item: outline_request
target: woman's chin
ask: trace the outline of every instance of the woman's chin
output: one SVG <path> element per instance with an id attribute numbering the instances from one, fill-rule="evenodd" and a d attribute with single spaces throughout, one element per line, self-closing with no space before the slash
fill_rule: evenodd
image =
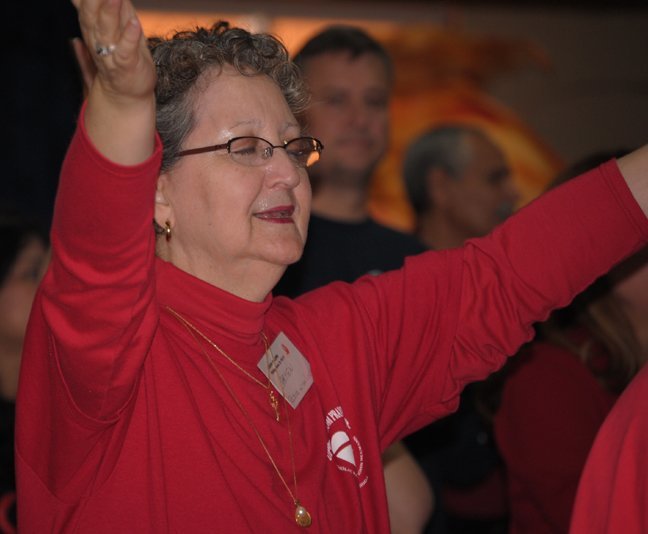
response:
<path id="1" fill-rule="evenodd" d="M 303 251 L 303 249 L 298 250 L 300 251 L 285 256 L 283 261 L 282 264 L 286 267 L 295 263 L 299 261 L 301 258 Z"/>
<path id="2" fill-rule="evenodd" d="M 296 262 L 301 258 L 303 251 L 303 247 L 301 244 L 293 243 L 290 244 L 286 243 L 281 246 L 273 247 L 273 249 L 269 251 L 266 256 L 266 261 L 273 264 L 286 268 L 290 265 Z"/>

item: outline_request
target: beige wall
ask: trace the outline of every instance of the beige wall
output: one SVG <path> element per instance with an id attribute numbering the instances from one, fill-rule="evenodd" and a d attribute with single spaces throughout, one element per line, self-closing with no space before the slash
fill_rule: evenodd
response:
<path id="1" fill-rule="evenodd" d="M 530 70 L 502 78 L 490 87 L 490 92 L 513 108 L 569 162 L 600 149 L 632 148 L 648 142 L 648 9 L 627 11 L 521 10 L 474 9 L 464 14 L 465 27 L 476 31 L 530 39 L 543 46 L 552 64 L 551 70 L 545 73 Z"/>

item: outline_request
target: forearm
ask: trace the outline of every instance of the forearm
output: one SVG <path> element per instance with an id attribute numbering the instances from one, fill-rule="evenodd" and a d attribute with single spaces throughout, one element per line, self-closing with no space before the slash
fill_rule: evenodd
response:
<path id="1" fill-rule="evenodd" d="M 648 220 L 633 198 L 633 191 L 628 189 L 613 161 L 552 191 L 521 211 L 507 223 L 493 233 L 494 243 L 503 249 L 512 274 L 516 275 L 511 281 L 520 281 L 525 295 L 531 290 L 553 308 L 563 306 L 599 276 L 605 273 L 615 264 L 642 247 L 648 238 Z M 490 254 L 497 254 L 496 247 Z"/>
<path id="2" fill-rule="evenodd" d="M 152 93 L 142 98 L 133 99 L 129 98 L 125 99 L 108 94 L 103 88 L 100 82 L 94 83 L 88 99 L 85 117 L 85 125 L 89 138 L 100 153 L 113 162 L 122 165 L 137 165 L 147 160 L 153 154 L 155 138 L 155 99 Z"/>
<path id="3" fill-rule="evenodd" d="M 533 323 L 546 319 L 552 309 L 564 306 L 577 294 L 617 263 L 643 246 L 648 238 L 648 221 L 625 184 L 614 163 L 609 163 L 548 193 L 520 211 L 486 238 L 470 241 L 464 249 L 464 267 L 461 308 L 455 345 L 458 359 L 483 360 L 490 372 L 503 362 L 503 356 L 513 354 L 522 343 L 531 339 Z M 456 364 L 458 382 L 482 378 L 473 368 L 466 372 L 463 365 Z"/>

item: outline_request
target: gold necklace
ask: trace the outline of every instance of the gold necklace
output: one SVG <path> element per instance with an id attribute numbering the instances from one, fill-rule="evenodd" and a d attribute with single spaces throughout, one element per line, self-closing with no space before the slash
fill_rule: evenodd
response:
<path id="1" fill-rule="evenodd" d="M 294 493 L 290 488 L 282 474 L 247 410 L 243 405 L 215 363 L 205 350 L 196 337 L 196 332 L 221 354 L 247 375 L 254 379 L 258 383 L 263 384 L 249 374 L 212 341 L 196 327 L 170 307 L 166 306 L 167 310 L 184 326 L 194 339 L 199 348 L 224 385 L 252 428 L 275 471 L 288 493 L 294 505 L 294 518 L 297 525 L 306 528 L 311 526 L 312 519 L 310 514 L 297 498 L 298 491 L 290 417 L 286 405 L 285 395 L 282 383 L 282 392 L 284 412 L 286 419 L 289 438 L 290 455 L 293 478 Z M 270 370 L 268 357 L 269 349 L 267 337 L 262 333 L 266 354 L 266 359 L 269 374 Z"/>
<path id="2" fill-rule="evenodd" d="M 259 380 L 247 371 L 228 355 L 215 343 L 192 324 L 174 310 L 167 306 L 166 309 L 180 321 L 184 326 L 189 328 L 199 335 L 232 364 L 252 380 L 268 391 L 269 402 L 275 413 L 275 419 L 278 423 L 280 419 L 279 403 L 271 386 L 270 380 L 265 384 Z M 266 361 L 269 370 L 268 350 L 267 342 L 266 345 Z"/>

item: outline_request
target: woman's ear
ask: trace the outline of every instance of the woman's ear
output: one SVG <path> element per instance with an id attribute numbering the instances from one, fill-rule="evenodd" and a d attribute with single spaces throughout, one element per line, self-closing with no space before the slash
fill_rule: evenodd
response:
<path id="1" fill-rule="evenodd" d="M 157 182 L 155 197 L 154 217 L 155 221 L 161 228 L 165 228 L 165 224 L 173 225 L 173 211 L 167 195 L 169 181 L 169 177 L 166 173 L 160 175 Z"/>
<path id="2" fill-rule="evenodd" d="M 426 177 L 426 182 L 428 197 L 431 206 L 438 208 L 442 208 L 447 205 L 449 196 L 448 185 L 450 179 L 446 171 L 438 167 L 435 167 L 428 170 Z"/>

